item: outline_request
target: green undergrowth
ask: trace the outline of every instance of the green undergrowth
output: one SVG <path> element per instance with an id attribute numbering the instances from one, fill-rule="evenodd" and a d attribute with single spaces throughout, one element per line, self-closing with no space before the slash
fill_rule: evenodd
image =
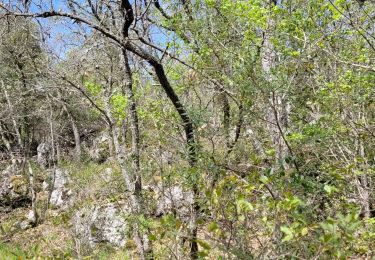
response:
<path id="1" fill-rule="evenodd" d="M 32 245 L 27 249 L 22 249 L 18 246 L 15 246 L 10 244 L 0 243 L 0 259 L 5 260 L 15 260 L 38 259 L 76 259 L 79 257 L 70 250 L 65 251 L 67 252 L 57 252 L 47 255 L 43 252 L 41 248 L 38 244 Z M 126 260 L 131 259 L 128 253 L 124 250 L 117 250 L 105 246 L 101 246 L 91 252 L 91 254 L 84 256 L 83 259 L 89 260 L 93 259 L 98 260 L 104 260 L 108 259 L 119 260 Z M 53 243 L 49 246 L 53 247 Z"/>
<path id="2" fill-rule="evenodd" d="M 4 243 L 0 243 L 0 258 L 6 260 L 11 260 L 26 259 L 27 255 L 28 254 L 18 247 L 13 247 Z"/>
<path id="3" fill-rule="evenodd" d="M 70 180 L 68 186 L 71 190 L 73 195 L 73 204 L 67 209 L 61 209 L 50 206 L 43 223 L 40 223 L 37 227 L 24 230 L 18 228 L 16 223 L 24 220 L 29 209 L 25 208 L 21 208 L 14 210 L 10 213 L 3 216 L 1 225 L 2 229 L 1 237 L 3 241 L 0 245 L 0 260 L 5 259 L 73 259 L 79 256 L 79 249 L 76 248 L 71 232 L 72 218 L 75 212 L 81 208 L 107 201 L 112 202 L 118 201 L 124 199 L 124 187 L 120 169 L 115 163 L 111 162 L 100 164 L 92 162 L 70 162 L 66 161 L 59 164 L 59 168 L 68 171 Z M 127 251 L 115 250 L 105 245 L 101 245 L 84 255 L 85 259 L 129 259 Z M 47 172 L 32 165 L 40 179 L 38 185 L 49 178 Z M 40 194 L 37 203 L 43 205 L 38 207 L 38 211 L 42 213 L 45 200 Z M 40 187 L 37 191 L 41 191 Z"/>

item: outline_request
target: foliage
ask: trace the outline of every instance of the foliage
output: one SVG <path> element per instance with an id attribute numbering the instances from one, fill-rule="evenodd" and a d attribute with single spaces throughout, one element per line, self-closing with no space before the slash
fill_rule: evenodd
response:
<path id="1" fill-rule="evenodd" d="M 66 28 L 69 45 L 77 46 L 65 52 L 62 59 L 55 58 L 35 35 L 39 30 L 36 23 L 15 19 L 9 23 L 26 25 L 10 27 L 2 22 L 0 28 L 6 37 L 0 43 L 0 75 L 8 92 L 0 97 L 0 149 L 10 160 L 20 155 L 30 159 L 37 154 L 36 146 L 44 141 L 56 148 L 56 154 L 47 167 L 57 164 L 71 170 L 71 187 L 77 197 L 74 208 L 51 221 L 58 227 L 67 224 L 73 210 L 85 204 L 130 200 L 132 206 L 129 220 L 134 230 L 134 237 L 129 237 L 125 252 L 104 246 L 95 251 L 99 258 L 132 257 L 139 241 L 149 241 L 156 259 L 173 258 L 186 259 L 194 242 L 199 246 L 198 258 L 215 259 L 301 258 L 305 259 L 356 258 L 372 258 L 375 252 L 374 100 L 375 67 L 374 6 L 370 1 L 339 0 L 295 1 L 224 0 L 176 1 L 169 0 L 144 3 L 128 2 L 134 9 L 135 20 L 130 19 L 131 7 L 120 15 L 122 6 L 117 1 L 99 1 L 95 7 L 90 1 L 64 6 L 69 15 L 60 15 L 75 21 Z M 156 214 L 161 195 L 169 187 L 179 187 L 190 200 L 188 209 L 173 200 L 170 211 Z M 84 162 L 77 162 L 72 154 L 73 145 L 83 147 L 85 155 Z M 107 181 L 101 177 L 106 168 L 113 170 L 113 179 Z M 96 162 L 91 154 L 95 148 L 102 149 L 101 159 Z M 9 17 L 17 16 L 24 8 L 14 9 L 10 6 Z M 58 13 L 44 10 L 41 4 L 42 17 Z M 5 246 L 0 248 L 9 256 L 10 250 Z M 191 231 L 196 225 L 198 234 Z"/>

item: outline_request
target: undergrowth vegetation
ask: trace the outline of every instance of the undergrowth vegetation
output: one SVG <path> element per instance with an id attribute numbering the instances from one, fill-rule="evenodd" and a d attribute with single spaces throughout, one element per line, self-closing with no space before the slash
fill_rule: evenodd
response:
<path id="1" fill-rule="evenodd" d="M 28 1 L 0 1 L 0 259 L 56 258 L 69 259 L 373 259 L 375 255 L 375 94 L 375 3 L 370 0 L 268 0 L 179 0 L 118 1 L 104 0 Z"/>

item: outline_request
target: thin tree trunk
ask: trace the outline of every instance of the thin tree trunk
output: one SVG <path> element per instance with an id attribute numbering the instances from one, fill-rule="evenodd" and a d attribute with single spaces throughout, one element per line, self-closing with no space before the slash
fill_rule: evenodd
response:
<path id="1" fill-rule="evenodd" d="M 1 121 L 0 124 L 0 129 L 1 139 L 5 146 L 11 159 L 11 161 L 14 157 L 12 152 L 11 149 L 10 141 L 7 138 L 5 134 L 5 132 L 2 126 Z"/>
<path id="2" fill-rule="evenodd" d="M 108 121 L 108 128 L 109 126 L 108 133 L 108 140 L 109 156 L 112 157 L 117 156 L 117 149 L 119 149 L 118 138 L 118 132 L 115 128 L 117 127 L 111 114 L 110 101 L 110 92 L 109 94 L 107 89 L 104 94 L 104 112 Z"/>
<path id="3" fill-rule="evenodd" d="M 81 156 L 81 143 L 79 131 L 77 126 L 75 122 L 75 120 L 64 103 L 63 104 L 63 108 L 67 114 L 69 121 L 70 121 L 73 132 L 75 143 L 75 158 L 76 160 L 80 160 Z"/>
<path id="4" fill-rule="evenodd" d="M 53 109 L 51 104 L 51 100 L 49 100 L 50 101 L 49 108 L 50 106 L 50 111 L 49 124 L 50 128 L 51 148 L 51 159 L 52 165 L 51 182 L 48 193 L 48 196 L 44 212 L 44 217 L 42 218 L 46 219 L 46 215 L 49 208 L 50 201 L 52 193 L 54 188 L 55 182 L 56 168 L 56 164 L 59 160 L 61 158 L 57 157 L 58 160 L 56 160 L 55 140 L 54 128 L 53 123 Z"/>
<path id="5" fill-rule="evenodd" d="M 129 45 L 128 49 L 143 58 L 147 60 L 152 67 L 153 67 L 159 82 L 178 113 L 182 121 L 185 133 L 188 152 L 188 160 L 191 168 L 195 168 L 197 160 L 197 150 L 194 132 L 194 127 L 192 122 L 186 109 L 175 92 L 171 86 L 167 77 L 166 76 L 163 65 L 157 61 L 154 57 L 133 45 Z M 197 199 L 199 195 L 199 192 L 197 183 L 193 183 L 193 193 L 194 195 L 189 228 L 190 230 L 190 259 L 198 259 L 198 249 L 197 236 L 198 226 L 197 221 L 198 217 L 199 207 Z"/>
<path id="6" fill-rule="evenodd" d="M 125 140 L 124 132 L 123 129 L 119 129 L 118 122 L 113 118 L 110 105 L 110 98 L 111 94 L 108 87 L 104 94 L 104 109 L 109 125 L 109 132 L 110 140 L 109 140 L 111 156 L 114 150 L 114 155 L 120 167 L 124 180 L 126 186 L 126 190 L 129 195 L 129 199 L 132 213 L 136 217 L 142 214 L 143 205 L 141 196 L 142 186 L 141 178 L 139 168 L 139 133 L 138 120 L 136 112 L 136 106 L 133 95 L 131 73 L 126 54 L 126 52 L 122 52 L 121 55 L 124 63 L 124 67 L 125 78 L 123 91 L 127 94 L 130 106 L 130 120 L 132 139 L 132 152 L 127 156 L 126 148 L 125 144 L 120 144 L 119 137 L 123 140 Z M 141 259 L 148 259 L 153 258 L 149 246 L 148 237 L 141 234 L 139 224 L 136 220 L 133 224 L 133 236 Z"/>
<path id="7" fill-rule="evenodd" d="M 221 92 L 223 93 L 220 93 L 220 98 L 222 103 L 223 121 L 224 133 L 226 146 L 227 150 L 230 150 L 231 145 L 230 134 L 230 106 L 227 94 L 225 92 Z"/>
<path id="8" fill-rule="evenodd" d="M 39 220 L 39 218 L 37 210 L 37 204 L 36 206 L 37 200 L 37 196 L 35 190 L 34 177 L 34 173 L 31 166 L 30 162 L 28 160 L 27 165 L 28 163 L 28 168 L 29 186 L 31 194 L 31 200 L 33 216 L 32 220 L 32 224 L 34 227 L 38 224 Z"/>
<path id="9" fill-rule="evenodd" d="M 371 213 L 370 192 L 370 188 L 369 177 L 366 171 L 364 171 L 357 180 L 356 185 L 357 183 L 357 189 L 361 200 L 363 216 L 366 218 L 370 218 L 371 217 Z M 357 142 L 357 152 L 360 158 L 365 159 L 365 151 L 363 143 L 359 134 L 356 134 Z M 359 118 L 363 120 L 364 122 L 364 117 L 363 119 L 360 112 Z M 367 161 L 365 161 L 365 164 L 367 164 Z"/>
<path id="10" fill-rule="evenodd" d="M 271 90 L 269 97 L 270 107 L 267 113 L 269 122 L 268 127 L 276 153 L 276 159 L 277 163 L 280 163 L 283 168 L 289 168 L 289 165 L 285 161 L 286 156 L 288 155 L 289 149 L 288 145 L 284 136 L 289 118 L 290 109 L 285 96 L 278 90 Z M 272 69 L 276 66 L 277 55 L 271 42 L 272 32 L 275 28 L 275 22 L 271 17 L 268 23 L 268 27 L 264 33 L 261 62 L 266 81 L 272 86 L 273 80 Z M 272 1 L 272 5 L 276 5 L 277 1 Z"/>
<path id="11" fill-rule="evenodd" d="M 13 116 L 14 114 L 14 110 L 11 102 L 9 98 L 8 91 L 7 93 L 6 86 L 5 88 L 3 84 L 2 87 L 4 94 L 5 97 L 8 105 L 8 108 L 12 116 L 12 121 L 15 133 L 17 139 L 17 143 L 18 143 L 20 149 L 22 149 L 23 145 L 21 135 L 19 129 L 18 123 L 17 122 Z"/>
<path id="12" fill-rule="evenodd" d="M 275 94 L 275 93 L 272 89 L 268 98 L 270 102 L 270 107 L 267 112 L 267 115 L 269 123 L 268 126 L 272 141 L 276 151 L 276 159 L 277 163 L 281 163 L 282 167 L 285 167 L 284 163 L 285 153 L 285 145 L 282 138 L 280 131 L 280 125 L 277 118 L 278 111 L 282 101 L 281 97 L 279 93 Z M 272 70 L 275 66 L 277 56 L 273 45 L 271 41 L 272 33 L 272 29 L 273 31 L 275 26 L 275 22 L 271 17 L 268 23 L 268 27 L 264 33 L 264 36 L 261 57 L 261 62 L 263 71 L 265 75 L 265 79 L 272 88 L 272 84 L 273 80 Z M 282 236 L 280 228 L 280 222 L 277 218 L 275 224 L 273 233 L 272 238 L 277 244 Z M 274 1 L 270 6 L 271 9 L 275 3 Z"/>
<path id="13" fill-rule="evenodd" d="M 74 119 L 71 116 L 71 123 L 73 131 L 75 142 L 75 152 L 76 160 L 80 160 L 81 156 L 81 144 L 79 131 Z"/>
<path id="14" fill-rule="evenodd" d="M 128 32 L 131 25 L 134 21 L 134 14 L 132 6 L 129 0 L 122 0 L 120 4 L 120 10 L 122 13 L 124 20 L 122 28 L 122 35 L 125 42 L 121 43 L 122 47 L 148 62 L 152 66 L 161 85 L 165 92 L 177 111 L 182 121 L 185 132 L 188 152 L 188 158 L 191 168 L 196 166 L 197 155 L 193 124 L 185 108 L 171 86 L 163 67 L 158 58 L 128 41 Z M 198 206 L 196 198 L 198 195 L 198 190 L 197 185 L 195 182 L 193 186 L 194 199 L 191 222 L 190 225 L 190 255 L 192 259 L 198 259 L 197 229 L 197 224 Z"/>
<path id="15" fill-rule="evenodd" d="M 237 142 L 240 136 L 243 123 L 244 119 L 243 116 L 244 108 L 242 104 L 240 104 L 238 110 L 239 108 L 238 115 L 238 122 L 237 120 L 235 131 L 235 135 L 233 140 L 228 147 L 227 151 L 227 155 L 229 155 L 233 150 L 233 149 Z"/>
<path id="16" fill-rule="evenodd" d="M 144 204 L 142 196 L 142 177 L 140 171 L 140 160 L 139 147 L 140 137 L 139 126 L 136 102 L 134 98 L 131 69 L 130 69 L 127 51 L 124 49 L 122 49 L 122 55 L 124 70 L 124 86 L 123 93 L 127 95 L 129 104 L 130 125 L 132 144 L 130 158 L 130 173 L 131 183 L 135 186 L 131 188 L 134 189 L 134 198 L 133 198 L 135 205 L 134 205 L 137 210 L 135 214 L 139 215 L 143 215 Z M 150 243 L 148 239 L 147 234 L 141 234 L 138 226 L 136 231 L 135 229 L 135 236 L 139 242 L 137 244 L 138 250 L 141 254 L 142 258 L 147 259 L 152 258 L 152 249 Z"/>
<path id="17" fill-rule="evenodd" d="M 127 54 L 126 50 L 123 50 L 122 55 L 123 53 L 124 65 L 125 79 L 123 92 L 127 95 L 129 104 L 130 116 L 130 127 L 132 139 L 132 151 L 131 156 L 133 173 L 136 177 L 137 181 L 136 188 L 136 193 L 140 193 L 142 189 L 142 185 L 140 171 L 140 163 L 139 144 L 140 140 L 139 123 L 136 103 L 134 98 L 132 80 L 132 74 L 130 68 Z"/>
<path id="18" fill-rule="evenodd" d="M 142 207 L 139 198 L 139 188 L 137 184 L 138 181 L 132 173 L 128 171 L 128 166 L 126 160 L 126 155 L 124 150 L 125 148 L 120 146 L 118 139 L 119 130 L 117 125 L 115 123 L 111 128 L 112 137 L 114 141 L 114 145 L 116 156 L 117 162 L 119 163 L 126 187 L 127 193 L 129 193 L 130 204 L 132 213 L 136 216 L 140 214 Z M 147 253 L 145 249 L 145 245 L 148 245 L 144 240 L 140 232 L 139 222 L 138 224 L 136 220 L 133 224 L 133 234 L 136 245 L 141 258 L 142 259 L 147 259 Z"/>

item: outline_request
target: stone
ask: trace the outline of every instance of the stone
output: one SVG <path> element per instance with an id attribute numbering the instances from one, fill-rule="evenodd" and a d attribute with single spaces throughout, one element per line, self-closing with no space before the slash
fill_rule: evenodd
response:
<path id="1" fill-rule="evenodd" d="M 49 187 L 49 184 L 45 181 L 43 181 L 42 185 L 42 189 L 43 191 L 47 191 Z"/>
<path id="2" fill-rule="evenodd" d="M 50 200 L 50 204 L 55 206 L 58 207 L 66 206 L 69 204 L 69 200 L 71 197 L 72 193 L 70 189 L 68 188 L 69 178 L 68 171 L 63 169 L 58 168 L 56 169 L 55 170 L 55 174 L 53 188 L 51 194 Z"/>
<path id="3" fill-rule="evenodd" d="M 184 191 L 182 187 L 178 186 L 172 186 L 168 187 L 156 187 L 155 191 L 157 197 L 156 216 L 159 216 L 175 212 L 179 214 L 182 219 L 188 219 L 190 215 L 191 210 L 191 206 L 194 201 L 194 197 L 193 192 L 189 191 Z"/>
<path id="4" fill-rule="evenodd" d="M 121 200 L 114 203 L 110 202 L 108 203 L 92 205 L 82 208 L 73 215 L 72 222 L 72 226 L 73 232 L 81 245 L 92 249 L 101 244 L 105 244 L 117 248 L 124 247 L 131 236 L 127 217 L 131 211 L 127 202 Z M 145 186 L 146 189 L 155 194 L 156 204 L 156 216 L 160 216 L 174 212 L 178 213 L 180 218 L 185 221 L 189 221 L 190 218 L 191 206 L 193 202 L 193 192 L 184 190 L 181 186 L 176 185 L 171 187 L 153 186 Z"/>
<path id="5" fill-rule="evenodd" d="M 85 208 L 82 209 L 75 214 L 73 218 L 73 230 L 81 244 L 88 246 L 90 248 L 94 248 L 97 244 L 105 243 L 115 247 L 123 247 L 127 241 L 128 225 L 127 226 L 125 215 L 129 210 L 126 205 L 121 205 L 118 203 L 109 203 L 102 205 L 96 205 Z"/>
<path id="6" fill-rule="evenodd" d="M 21 220 L 17 221 L 13 224 L 12 229 L 13 232 L 17 230 L 26 230 L 33 227 L 33 223 L 35 223 L 35 216 L 33 211 L 31 210 L 29 210 L 27 214 L 25 216 L 26 219 Z"/>
<path id="7" fill-rule="evenodd" d="M 173 163 L 174 157 L 173 153 L 169 151 L 162 151 L 160 156 L 161 162 L 162 164 L 166 164 L 171 165 Z"/>
<path id="8" fill-rule="evenodd" d="M 44 142 L 42 143 L 40 143 L 37 147 L 37 160 L 38 164 L 42 166 L 42 167 L 46 167 L 48 164 L 50 160 L 50 146 L 48 143 Z"/>
<path id="9" fill-rule="evenodd" d="M 26 216 L 27 220 L 31 223 L 35 223 L 36 218 L 34 213 L 33 210 L 30 210 Z"/>
<path id="10" fill-rule="evenodd" d="M 110 148 L 109 146 L 110 138 L 107 132 L 102 132 L 100 135 L 93 139 L 92 144 L 92 145 L 89 150 L 89 154 L 92 160 L 97 161 L 95 162 L 101 163 L 105 162 L 110 156 Z"/>
<path id="11" fill-rule="evenodd" d="M 16 230 L 17 229 L 24 230 L 28 229 L 32 227 L 31 222 L 27 220 L 23 220 L 25 221 L 20 221 L 15 223 Z"/>
<path id="12" fill-rule="evenodd" d="M 5 168 L 0 174 L 0 208 L 7 208 L 11 209 L 26 206 L 30 204 L 31 200 L 29 195 L 29 191 L 27 177 L 19 173 L 17 166 L 15 162 Z"/>
<path id="13" fill-rule="evenodd" d="M 108 167 L 101 173 L 101 175 L 102 179 L 106 182 L 108 183 L 109 182 L 112 180 L 113 170 L 112 168 Z"/>

